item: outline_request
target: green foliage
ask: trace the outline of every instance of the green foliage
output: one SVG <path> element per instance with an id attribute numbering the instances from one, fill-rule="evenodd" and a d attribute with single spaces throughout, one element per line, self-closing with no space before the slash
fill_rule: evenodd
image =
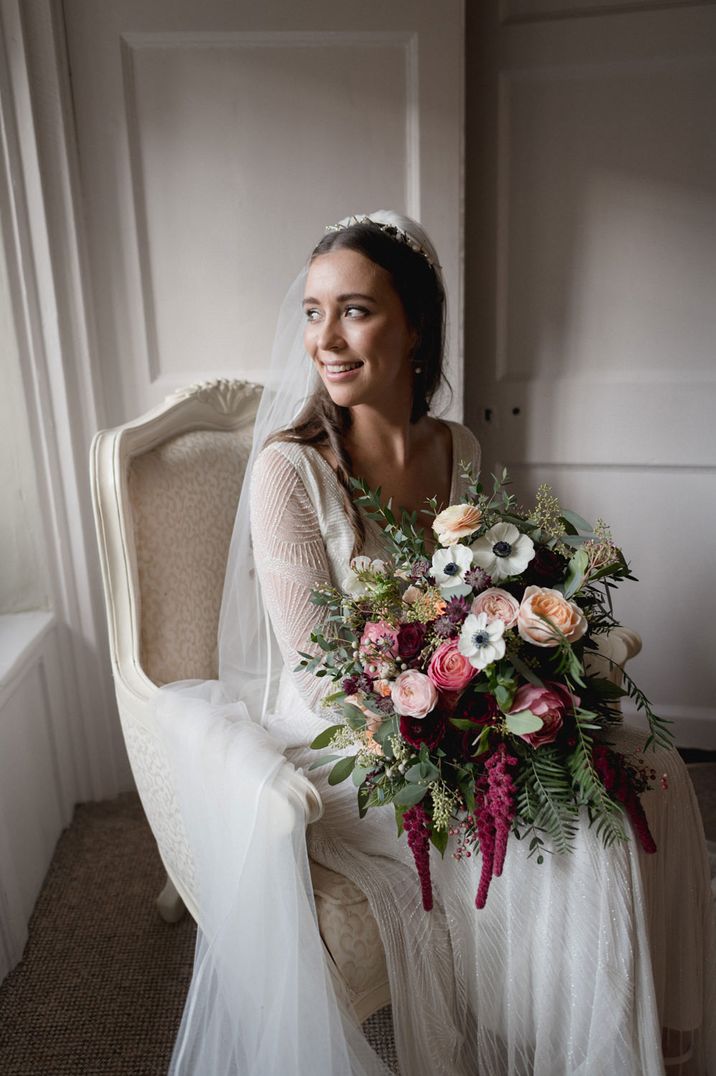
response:
<path id="1" fill-rule="evenodd" d="M 351 775 L 356 764 L 356 756 L 352 755 L 343 757 L 335 764 L 328 777 L 328 783 L 331 785 L 336 785 L 347 779 Z"/>
<path id="2" fill-rule="evenodd" d="M 550 840 L 556 852 L 563 853 L 571 851 L 577 827 L 578 809 L 573 796 L 572 783 L 556 748 L 552 745 L 544 745 L 537 750 L 531 751 L 523 757 L 523 764 L 518 777 L 517 805 L 520 819 L 536 830 L 543 830 Z"/>

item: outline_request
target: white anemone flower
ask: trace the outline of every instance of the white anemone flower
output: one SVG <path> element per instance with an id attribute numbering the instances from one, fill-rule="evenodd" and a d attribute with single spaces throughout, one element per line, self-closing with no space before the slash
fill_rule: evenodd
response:
<path id="1" fill-rule="evenodd" d="M 372 559 L 366 556 L 357 556 L 350 561 L 350 570 L 343 580 L 341 587 L 342 591 L 354 598 L 361 597 L 369 592 L 369 587 L 366 582 L 360 579 L 357 573 L 370 572 L 374 574 L 383 574 L 387 569 L 386 563 L 380 559 Z"/>
<path id="2" fill-rule="evenodd" d="M 471 547 L 475 563 L 489 575 L 494 583 L 506 578 L 520 574 L 535 555 L 534 544 L 530 536 L 521 533 L 512 523 L 501 522 L 495 525 L 481 537 L 474 542 Z"/>
<path id="3" fill-rule="evenodd" d="M 463 624 L 458 642 L 458 649 L 461 654 L 466 657 L 472 666 L 481 671 L 505 655 L 505 643 L 503 637 L 505 626 L 504 622 L 499 619 L 489 621 L 486 613 L 482 612 L 478 614 L 469 614 Z"/>
<path id="4" fill-rule="evenodd" d="M 435 550 L 432 559 L 432 574 L 443 598 L 448 598 L 468 595 L 472 588 L 463 581 L 465 573 L 472 565 L 473 555 L 469 546 L 462 544 L 458 544 Z"/>

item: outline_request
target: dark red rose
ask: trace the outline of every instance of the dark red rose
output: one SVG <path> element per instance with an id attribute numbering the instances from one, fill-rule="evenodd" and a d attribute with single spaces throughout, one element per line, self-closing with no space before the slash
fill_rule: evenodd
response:
<path id="1" fill-rule="evenodd" d="M 563 556 L 543 545 L 537 544 L 535 548 L 535 555 L 529 565 L 524 577 L 526 582 L 532 583 L 543 586 L 560 582 L 564 579 L 567 565 L 567 561 Z"/>
<path id="2" fill-rule="evenodd" d="M 465 759 L 474 757 L 475 742 L 485 726 L 498 724 L 499 709 L 493 695 L 487 692 L 480 693 L 467 691 L 462 695 L 456 708 L 453 716 L 462 720 L 469 720 L 475 725 L 474 731 L 461 730 L 460 753 Z"/>
<path id="3" fill-rule="evenodd" d="M 398 652 L 401 659 L 406 662 L 413 660 L 419 653 L 423 646 L 425 635 L 425 625 L 418 623 L 408 623 L 400 626 L 398 633 Z"/>
<path id="4" fill-rule="evenodd" d="M 413 746 L 419 748 L 424 742 L 430 750 L 435 749 L 442 739 L 446 730 L 447 720 L 447 714 L 438 710 L 434 710 L 422 719 L 401 716 L 399 725 L 401 737 Z"/>

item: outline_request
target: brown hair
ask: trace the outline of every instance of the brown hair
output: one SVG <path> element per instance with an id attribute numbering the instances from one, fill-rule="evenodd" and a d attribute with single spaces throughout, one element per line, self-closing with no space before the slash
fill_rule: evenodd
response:
<path id="1" fill-rule="evenodd" d="M 428 413 L 433 396 L 441 383 L 447 384 L 443 369 L 445 329 L 445 293 L 439 276 L 424 256 L 371 222 L 363 222 L 326 234 L 313 251 L 310 260 L 337 248 L 354 250 L 386 270 L 403 305 L 408 323 L 416 334 L 416 342 L 411 358 L 414 368 L 412 409 L 410 421 L 414 423 Z M 271 435 L 266 442 L 283 441 L 329 447 L 337 461 L 336 476 L 343 492 L 345 506 L 354 534 L 353 556 L 362 550 L 366 538 L 364 520 L 353 499 L 350 483 L 352 463 L 344 441 L 351 424 L 350 409 L 335 405 L 322 382 L 305 404 L 292 426 Z"/>

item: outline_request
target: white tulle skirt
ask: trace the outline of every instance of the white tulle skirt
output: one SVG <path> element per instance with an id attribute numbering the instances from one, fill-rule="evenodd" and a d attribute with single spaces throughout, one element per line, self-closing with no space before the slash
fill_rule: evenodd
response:
<path id="1" fill-rule="evenodd" d="M 308 871 L 307 849 L 315 860 L 351 879 L 366 893 L 385 947 L 398 1055 L 402 1076 L 671 1076 L 715 1076 L 713 914 L 701 818 L 686 770 L 676 752 L 659 752 L 652 764 L 668 778 L 668 789 L 649 792 L 644 803 L 658 852 L 645 856 L 633 840 L 606 849 L 584 820 L 572 856 L 549 855 L 538 866 L 522 843 L 511 840 L 502 877 L 493 881 L 486 909 L 474 909 L 480 857 L 459 862 L 431 853 L 435 906 L 429 914 L 422 909 L 419 883 L 406 841 L 397 839 L 392 809 L 374 810 L 359 820 L 352 783 L 331 787 L 312 771 L 325 805 L 323 816 L 307 829 L 298 799 L 287 796 L 287 767 L 279 748 L 298 766 L 316 757 L 303 746 L 324 722 L 304 709 L 288 711 L 286 694 L 267 734 L 235 706 L 224 709 L 188 696 L 185 710 L 173 700 L 164 720 L 200 889 L 201 921 L 194 976 L 171 1071 L 179 1076 L 366 1076 L 387 1071 L 366 1042 L 330 974 L 318 930 Z M 644 739 L 625 729 L 618 733 L 625 750 Z"/>

